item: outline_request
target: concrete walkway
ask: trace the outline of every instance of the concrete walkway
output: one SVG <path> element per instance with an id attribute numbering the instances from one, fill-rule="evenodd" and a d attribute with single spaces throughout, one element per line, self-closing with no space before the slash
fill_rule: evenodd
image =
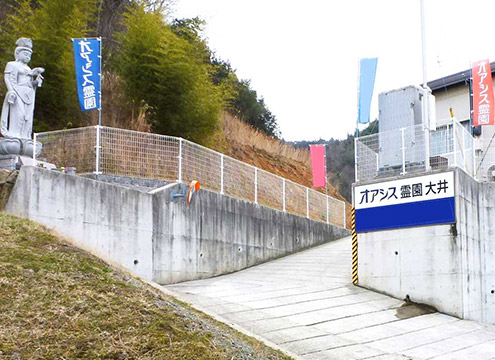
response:
<path id="1" fill-rule="evenodd" d="M 495 327 L 464 320 L 438 313 L 425 314 L 421 309 L 390 297 L 350 285 L 350 238 L 346 238 L 328 244 L 226 276 L 166 286 L 182 300 L 220 316 L 232 323 L 274 343 L 302 359 L 374 359 L 378 360 L 399 359 L 495 359 Z"/>

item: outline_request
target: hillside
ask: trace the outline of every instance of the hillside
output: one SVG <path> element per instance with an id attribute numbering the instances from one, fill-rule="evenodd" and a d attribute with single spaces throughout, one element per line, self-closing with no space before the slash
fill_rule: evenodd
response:
<path id="1" fill-rule="evenodd" d="M 174 299 L 110 267 L 96 258 L 63 242 L 40 225 L 0 213 L 0 308 L 2 312 L 0 319 L 0 359 L 219 359 L 289 359 L 288 357 L 188 307 Z"/>
<path id="2" fill-rule="evenodd" d="M 276 138 L 268 136 L 252 127 L 240 120 L 235 118 L 224 112 L 222 119 L 222 127 L 221 132 L 217 133 L 207 145 L 212 148 L 227 155 L 303 185 L 312 188 L 312 176 L 309 150 L 302 148 L 297 148 Z M 336 187 L 329 183 L 328 186 L 328 194 L 331 196 L 341 200 L 346 201 L 347 221 L 347 227 L 350 228 L 350 217 L 351 205 L 339 192 Z M 323 193 L 326 190 L 319 188 L 314 189 Z"/>

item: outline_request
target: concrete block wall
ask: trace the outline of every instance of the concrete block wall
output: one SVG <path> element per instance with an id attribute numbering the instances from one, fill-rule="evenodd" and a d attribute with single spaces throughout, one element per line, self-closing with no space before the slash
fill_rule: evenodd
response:
<path id="1" fill-rule="evenodd" d="M 455 170 L 455 181 L 456 223 L 361 233 L 358 235 L 359 281 L 360 285 L 403 299 L 408 294 L 413 301 L 428 304 L 435 307 L 440 311 L 459 317 L 491 324 L 495 323 L 495 184 L 477 182 L 461 170 Z"/>
<path id="2" fill-rule="evenodd" d="M 210 277 L 235 271 L 348 235 L 348 230 L 268 208 L 206 190 L 201 190 L 190 206 L 183 199 L 173 202 L 170 193 L 177 190 L 178 185 L 172 184 L 159 191 L 148 192 L 38 168 L 24 166 L 21 170 L 6 207 L 7 212 L 45 224 L 73 240 L 75 244 L 108 261 L 123 267 L 146 279 L 165 284 Z"/>

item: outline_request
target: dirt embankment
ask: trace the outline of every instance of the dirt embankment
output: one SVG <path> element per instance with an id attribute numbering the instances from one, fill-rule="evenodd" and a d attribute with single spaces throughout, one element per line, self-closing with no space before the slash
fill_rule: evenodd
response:
<path id="1" fill-rule="evenodd" d="M 310 155 L 308 149 L 296 149 L 290 144 L 284 143 L 277 139 L 272 138 L 258 131 L 241 121 L 225 113 L 222 120 L 222 131 L 214 137 L 208 146 L 229 156 L 285 178 L 302 185 L 312 188 L 312 174 L 310 164 Z M 350 228 L 351 210 L 351 206 L 332 184 L 328 183 L 328 195 L 346 202 L 346 210 L 347 228 Z M 315 188 L 315 190 L 325 193 L 325 189 Z"/>

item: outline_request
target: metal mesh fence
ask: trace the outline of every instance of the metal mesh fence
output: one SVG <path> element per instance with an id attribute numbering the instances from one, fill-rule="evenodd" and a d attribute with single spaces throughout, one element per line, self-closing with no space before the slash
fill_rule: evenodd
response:
<path id="1" fill-rule="evenodd" d="M 302 216 L 307 216 L 307 205 L 306 190 L 307 188 L 303 186 L 290 181 L 286 181 L 285 187 L 286 203 L 286 209 L 288 212 L 296 214 Z M 316 204 L 311 203 L 312 207 Z"/>
<path id="2" fill-rule="evenodd" d="M 232 158 L 224 156 L 223 159 L 223 187 L 224 193 L 230 196 L 239 198 L 254 202 L 255 200 L 255 189 L 256 191 L 255 180 L 256 172 L 255 168 L 249 165 Z"/>
<path id="3" fill-rule="evenodd" d="M 312 219 L 325 222 L 327 221 L 327 199 L 326 195 L 311 189 L 312 190 L 308 190 L 308 196 L 309 204 L 312 204 L 309 208 L 309 217 Z M 342 218 L 342 212 L 341 215 Z"/>
<path id="4" fill-rule="evenodd" d="M 454 122 L 454 140 L 456 152 L 455 162 L 455 166 L 462 168 L 465 172 L 474 177 L 475 169 L 474 146 L 474 140 L 469 131 L 463 126 L 458 122 Z"/>
<path id="5" fill-rule="evenodd" d="M 182 150 L 181 154 L 182 158 L 182 175 L 181 179 L 185 182 L 190 182 L 193 180 L 197 180 L 206 188 L 219 192 L 221 189 L 221 154 L 201 146 L 182 139 Z"/>
<path id="6" fill-rule="evenodd" d="M 143 133 L 121 129 L 101 127 L 101 146 L 99 168 L 100 172 L 106 174 L 156 179 L 174 180 L 178 179 L 178 158 L 179 140 L 175 138 L 171 137 L 147 133 Z"/>
<path id="7" fill-rule="evenodd" d="M 79 173 L 97 172 L 109 175 L 113 175 L 187 182 L 198 180 L 204 188 L 280 210 L 339 226 L 345 227 L 345 203 L 303 186 L 214 151 L 180 138 L 107 127 L 88 127 L 83 128 L 36 134 L 37 138 L 43 145 L 42 158 L 59 166 L 69 166 L 76 167 Z"/>
<path id="8" fill-rule="evenodd" d="M 36 134 L 36 140 L 42 143 L 42 151 L 39 160 L 50 162 L 55 164 L 60 167 L 75 167 L 78 173 L 93 173 L 96 169 L 96 140 L 97 132 L 95 127 L 87 127 L 81 128 L 40 133 Z"/>
<path id="9" fill-rule="evenodd" d="M 355 139 L 356 181 L 366 181 L 378 178 L 383 178 L 403 175 L 413 173 L 424 172 L 428 169 L 446 169 L 450 167 L 459 167 L 465 170 L 470 175 L 474 174 L 473 138 L 467 130 L 458 122 L 454 122 L 438 127 L 436 131 L 427 131 L 420 125 L 375 134 Z"/>
<path id="10" fill-rule="evenodd" d="M 258 203 L 266 206 L 280 210 L 284 210 L 283 183 L 283 178 L 265 171 L 263 170 L 258 170 L 258 183 L 257 187 L 258 193 Z"/>
<path id="11" fill-rule="evenodd" d="M 329 197 L 329 223 L 334 224 L 338 226 L 345 227 L 344 225 L 346 222 L 346 216 L 342 209 L 345 209 L 345 202 L 342 201 L 331 197 Z"/>
<path id="12" fill-rule="evenodd" d="M 478 180 L 482 181 L 486 181 L 495 182 L 495 130 L 487 126 L 483 128 L 484 136 L 476 138 L 475 143 L 476 143 L 475 162 L 475 176 Z"/>

